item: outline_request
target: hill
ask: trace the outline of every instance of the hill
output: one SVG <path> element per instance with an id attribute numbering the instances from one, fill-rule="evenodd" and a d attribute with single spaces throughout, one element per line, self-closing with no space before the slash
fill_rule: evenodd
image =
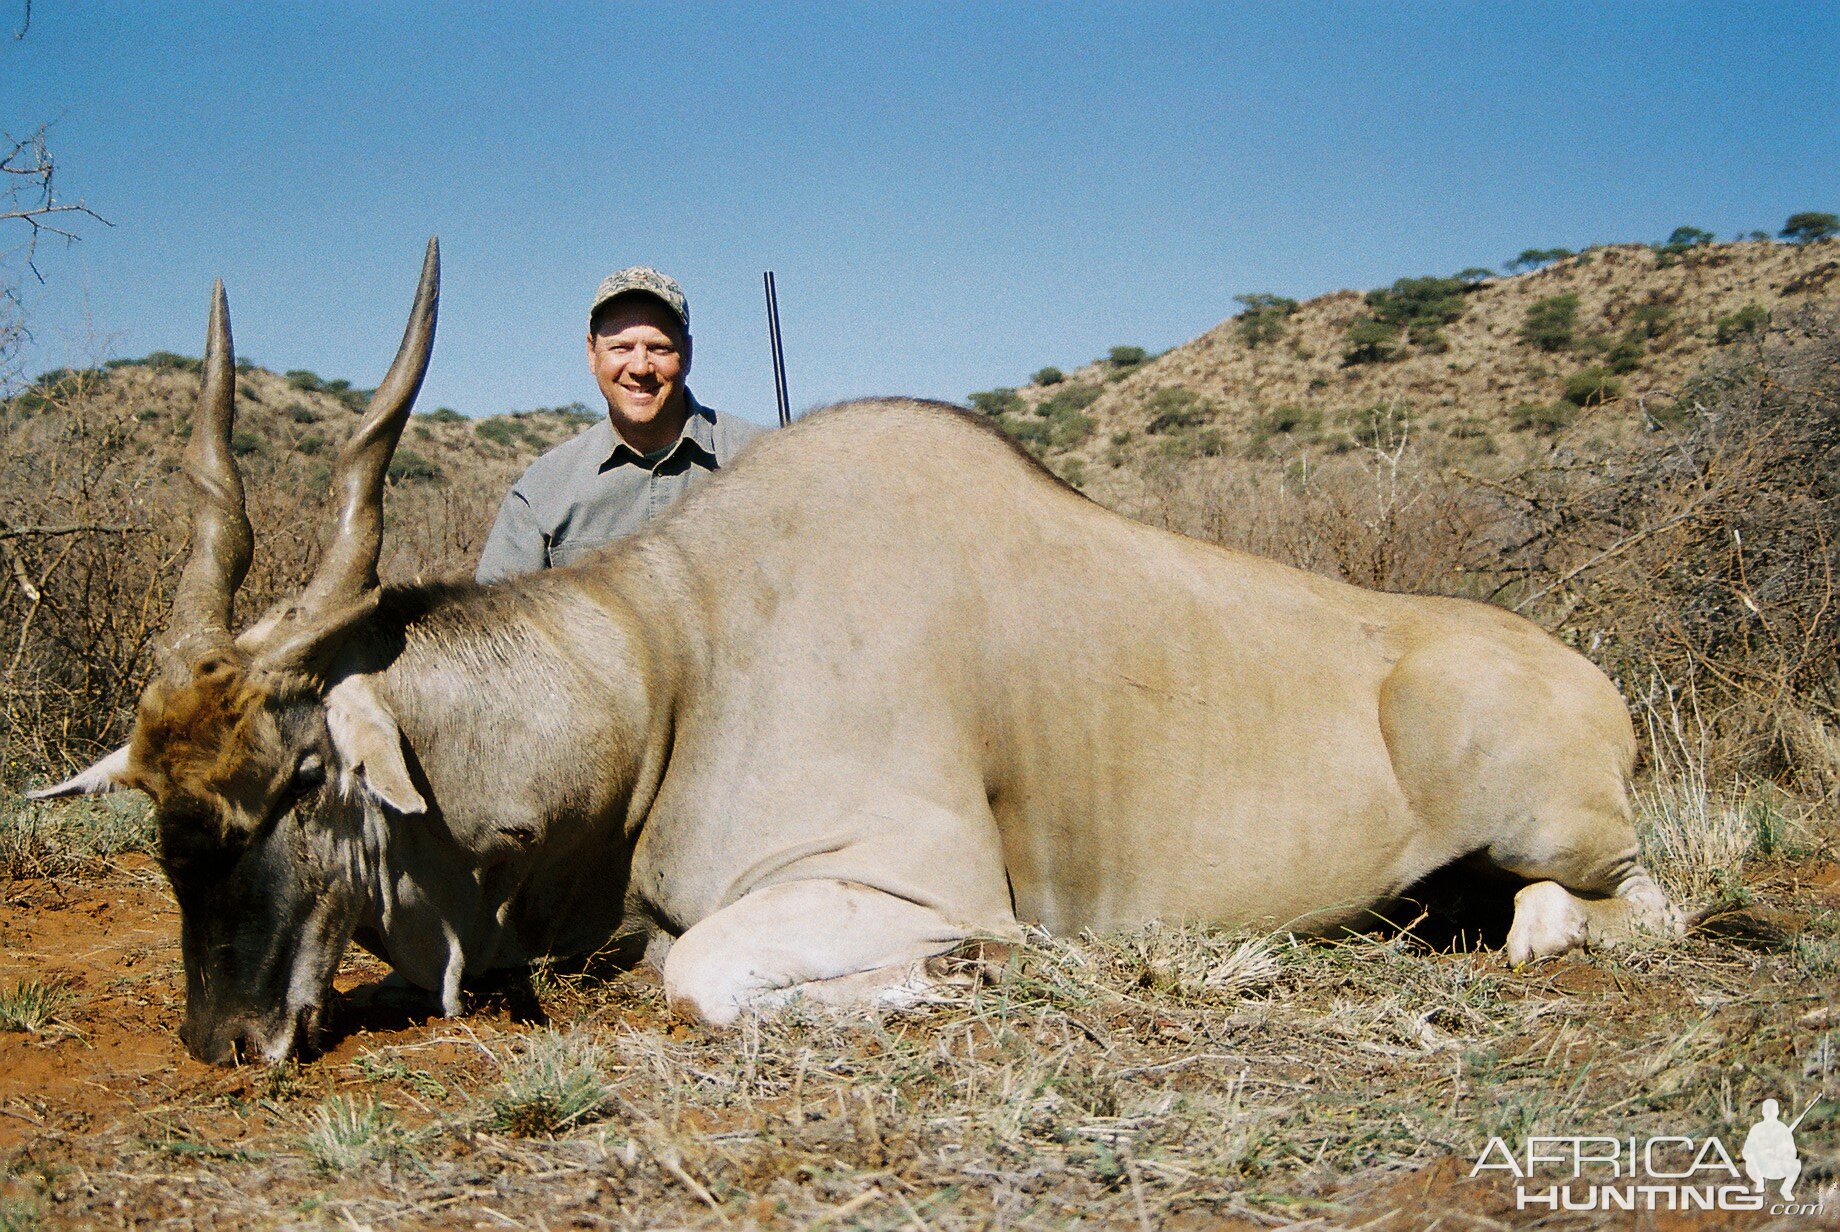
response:
<path id="1" fill-rule="evenodd" d="M 1697 245 L 1674 251 L 1633 244 L 1594 248 L 1516 276 L 1406 279 L 1375 292 L 1338 291 L 1297 305 L 1270 295 L 1191 341 L 1143 362 L 1099 360 L 1053 382 L 973 395 L 973 401 L 1069 479 L 1109 504 L 1141 505 L 1143 463 L 1170 458 L 1321 459 L 1408 434 L 1431 456 L 1494 471 L 1517 465 L 1559 431 L 1582 427 L 1585 444 L 1620 441 L 1667 413 L 1689 380 L 1722 352 L 1755 338 L 1789 312 L 1840 306 L 1840 240 L 1798 244 L 1757 241 Z"/>

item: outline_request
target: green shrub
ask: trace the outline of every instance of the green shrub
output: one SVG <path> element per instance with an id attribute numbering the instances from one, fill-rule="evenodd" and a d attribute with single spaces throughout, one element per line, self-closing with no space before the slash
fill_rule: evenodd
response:
<path id="1" fill-rule="evenodd" d="M 968 401 L 974 409 L 984 414 L 992 416 L 1013 413 L 1021 409 L 1022 402 L 1015 389 L 1004 387 L 986 391 L 975 392 L 969 395 Z"/>
<path id="2" fill-rule="evenodd" d="M 1630 337 L 1626 336 L 1609 344 L 1604 351 L 1604 362 L 1611 371 L 1618 374 L 1626 374 L 1637 370 L 1640 366 L 1644 353 L 1642 342 Z"/>
<path id="3" fill-rule="evenodd" d="M 1463 294 L 1467 284 L 1455 278 L 1422 277 L 1398 279 L 1391 287 L 1368 292 L 1366 299 L 1370 314 L 1356 318 L 1349 327 L 1343 363 L 1352 364 L 1387 361 L 1398 357 L 1408 342 L 1439 354 L 1449 348 L 1441 327 L 1459 320 L 1465 311 Z"/>
<path id="4" fill-rule="evenodd" d="M 424 420 L 433 423 L 458 423 L 465 422 L 465 417 L 451 407 L 442 406 L 420 416 Z"/>
<path id="5" fill-rule="evenodd" d="M 1180 459 L 1223 456 L 1227 450 L 1226 440 L 1219 430 L 1211 428 L 1185 428 L 1166 435 L 1159 444 L 1159 452 L 1166 457 Z"/>
<path id="6" fill-rule="evenodd" d="M 1840 215 L 1824 212 L 1799 212 L 1789 217 L 1780 233 L 1781 237 L 1797 243 L 1807 243 L 1840 235 Z"/>
<path id="7" fill-rule="evenodd" d="M 320 392 L 326 387 L 320 376 L 310 370 L 290 370 L 283 375 L 289 385 L 296 389 L 306 392 Z"/>
<path id="8" fill-rule="evenodd" d="M 1591 407 L 1614 401 L 1621 397 L 1623 390 L 1622 384 L 1606 367 L 1594 367 L 1572 374 L 1564 383 L 1564 399 L 1578 407 Z"/>
<path id="9" fill-rule="evenodd" d="M 1001 413 L 992 417 L 992 423 L 1031 452 L 1039 456 L 1052 446 L 1054 437 L 1053 426 L 1049 421 L 1033 417 L 1025 418 L 1006 413 Z"/>
<path id="10" fill-rule="evenodd" d="M 514 446 L 521 437 L 521 429 L 512 421 L 500 416 L 497 416 L 475 422 L 475 431 L 477 436 L 491 444 L 508 447 Z"/>
<path id="11" fill-rule="evenodd" d="M 306 434 L 296 443 L 295 447 L 298 452 L 306 456 L 316 456 L 324 452 L 329 444 L 327 437 L 322 434 L 316 432 Z"/>
<path id="12" fill-rule="evenodd" d="M 1755 304 L 1749 304 L 1732 314 L 1719 318 L 1715 325 L 1718 345 L 1728 345 L 1761 333 L 1767 329 L 1770 322 L 1770 315 L 1767 310 Z"/>
<path id="13" fill-rule="evenodd" d="M 1144 348 L 1137 346 L 1113 346 L 1108 353 L 1105 360 L 1115 368 L 1128 369 L 1141 365 L 1149 360 L 1149 353 Z"/>
<path id="14" fill-rule="evenodd" d="M 262 442 L 259 436 L 248 430 L 238 429 L 233 433 L 231 441 L 231 452 L 238 457 L 245 457 L 258 452 L 261 448 Z"/>
<path id="15" fill-rule="evenodd" d="M 1174 387 L 1164 387 L 1153 392 L 1146 403 L 1145 409 L 1149 417 L 1145 431 L 1152 435 L 1195 427 L 1207 421 L 1210 408 L 1192 391 Z"/>
<path id="16" fill-rule="evenodd" d="M 1284 333 L 1286 319 L 1297 310 L 1298 304 L 1294 299 L 1267 293 L 1251 293 L 1234 297 L 1245 308 L 1236 318 L 1239 337 L 1249 348 L 1255 348 L 1278 340 Z"/>
<path id="17" fill-rule="evenodd" d="M 1049 431 L 1049 445 L 1056 450 L 1067 450 L 1077 447 L 1090 437 L 1096 426 L 1092 418 L 1080 410 L 1069 406 L 1062 406 L 1053 411 L 1046 421 Z"/>
<path id="18" fill-rule="evenodd" d="M 394 483 L 426 482 L 438 479 L 441 473 L 437 464 L 414 450 L 404 448 L 397 450 L 388 468 L 388 478 Z"/>
<path id="19" fill-rule="evenodd" d="M 192 373 L 201 371 L 203 360 L 166 351 L 154 351 L 140 361 L 141 365 L 156 370 L 178 371 Z"/>
<path id="20" fill-rule="evenodd" d="M 1376 318 L 1386 323 L 1405 327 L 1412 341 L 1417 342 L 1421 336 L 1460 319 L 1465 310 L 1463 295 L 1465 284 L 1454 278 L 1420 277 L 1399 279 L 1389 288 L 1368 292 L 1366 301 Z"/>
<path id="21" fill-rule="evenodd" d="M 1036 408 L 1036 414 L 1043 417 L 1052 417 L 1072 411 L 1082 411 L 1096 401 L 1103 390 L 1094 386 L 1082 384 L 1072 384 L 1064 387 L 1040 402 Z"/>
<path id="22" fill-rule="evenodd" d="M 1521 340 L 1546 352 L 1561 352 L 1569 349 L 1577 343 L 1575 335 L 1579 303 L 1577 295 L 1568 293 L 1542 299 L 1529 306 L 1520 333 Z"/>
<path id="23" fill-rule="evenodd" d="M 1402 329 L 1364 314 L 1355 318 L 1349 325 L 1346 336 L 1348 344 L 1343 354 L 1343 364 L 1352 365 L 1390 361 L 1398 357 L 1403 349 Z M 1316 377 L 1326 385 L 1328 381 Z M 1312 387 L 1319 387 L 1312 381 Z"/>
<path id="24" fill-rule="evenodd" d="M 1510 425 L 1517 430 L 1525 431 L 1530 430 L 1541 436 L 1554 435 L 1570 425 L 1576 417 L 1577 407 L 1563 399 L 1543 404 L 1523 403 L 1513 408 L 1510 414 Z"/>
<path id="25" fill-rule="evenodd" d="M 1320 412 L 1306 409 L 1292 404 L 1279 406 L 1261 419 L 1261 425 L 1270 432 L 1276 434 L 1289 434 L 1295 432 L 1313 430 L 1319 426 L 1321 419 Z"/>
<path id="26" fill-rule="evenodd" d="M 1643 340 L 1655 340 L 1666 336 L 1673 328 L 1673 309 L 1668 305 L 1657 303 L 1649 303 L 1638 306 L 1625 315 L 1623 320 L 1626 336 Z"/>
<path id="27" fill-rule="evenodd" d="M 580 400 L 555 408 L 556 413 L 568 423 L 575 426 L 587 426 L 597 421 L 601 417 Z"/>
<path id="28" fill-rule="evenodd" d="M 1486 280 L 1498 277 L 1494 270 L 1483 267 L 1468 267 L 1457 272 L 1453 277 L 1457 280 L 1471 286 L 1477 285 Z"/>
<path id="29" fill-rule="evenodd" d="M 1031 381 L 1034 385 L 1044 387 L 1059 384 L 1065 380 L 1065 374 L 1058 367 L 1048 366 L 1040 369 L 1032 375 Z"/>
<path id="30" fill-rule="evenodd" d="M 1348 427 L 1352 443 L 1367 448 L 1392 448 L 1402 442 L 1411 425 L 1411 416 L 1407 410 L 1390 404 L 1381 403 L 1344 416 L 1343 421 Z"/>
<path id="31" fill-rule="evenodd" d="M 285 412 L 288 418 L 296 424 L 306 424 L 317 423 L 320 417 L 319 412 L 306 404 L 297 402 L 290 405 Z"/>

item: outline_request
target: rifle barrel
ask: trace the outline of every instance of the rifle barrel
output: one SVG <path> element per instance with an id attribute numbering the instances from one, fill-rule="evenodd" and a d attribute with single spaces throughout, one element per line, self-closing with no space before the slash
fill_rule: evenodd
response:
<path id="1" fill-rule="evenodd" d="M 777 299 L 775 275 L 772 271 L 765 271 L 764 280 L 779 426 L 784 427 L 791 422 Z"/>

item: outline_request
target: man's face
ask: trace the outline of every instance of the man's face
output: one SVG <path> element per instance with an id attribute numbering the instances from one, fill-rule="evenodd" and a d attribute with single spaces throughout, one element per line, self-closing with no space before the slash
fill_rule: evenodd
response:
<path id="1" fill-rule="evenodd" d="M 587 339 L 589 363 L 616 427 L 630 444 L 644 453 L 663 446 L 680 433 L 686 412 L 683 383 L 690 367 L 689 343 L 680 322 L 664 305 L 649 295 L 626 295 L 612 301 L 597 313 Z"/>

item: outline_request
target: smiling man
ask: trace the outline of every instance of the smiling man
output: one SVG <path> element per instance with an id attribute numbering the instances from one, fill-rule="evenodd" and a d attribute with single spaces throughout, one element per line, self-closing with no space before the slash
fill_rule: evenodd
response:
<path id="1" fill-rule="evenodd" d="M 691 368 L 692 348 L 686 297 L 676 280 L 648 267 L 631 267 L 602 281 L 590 306 L 587 350 L 590 367 L 607 407 L 607 417 L 539 458 L 519 479 L 503 502 L 483 550 L 475 576 L 483 583 L 568 563 L 590 549 L 637 531 L 682 497 L 700 477 L 727 464 L 740 447 L 765 430 L 748 422 L 717 413 L 697 402 L 685 383 Z"/>

